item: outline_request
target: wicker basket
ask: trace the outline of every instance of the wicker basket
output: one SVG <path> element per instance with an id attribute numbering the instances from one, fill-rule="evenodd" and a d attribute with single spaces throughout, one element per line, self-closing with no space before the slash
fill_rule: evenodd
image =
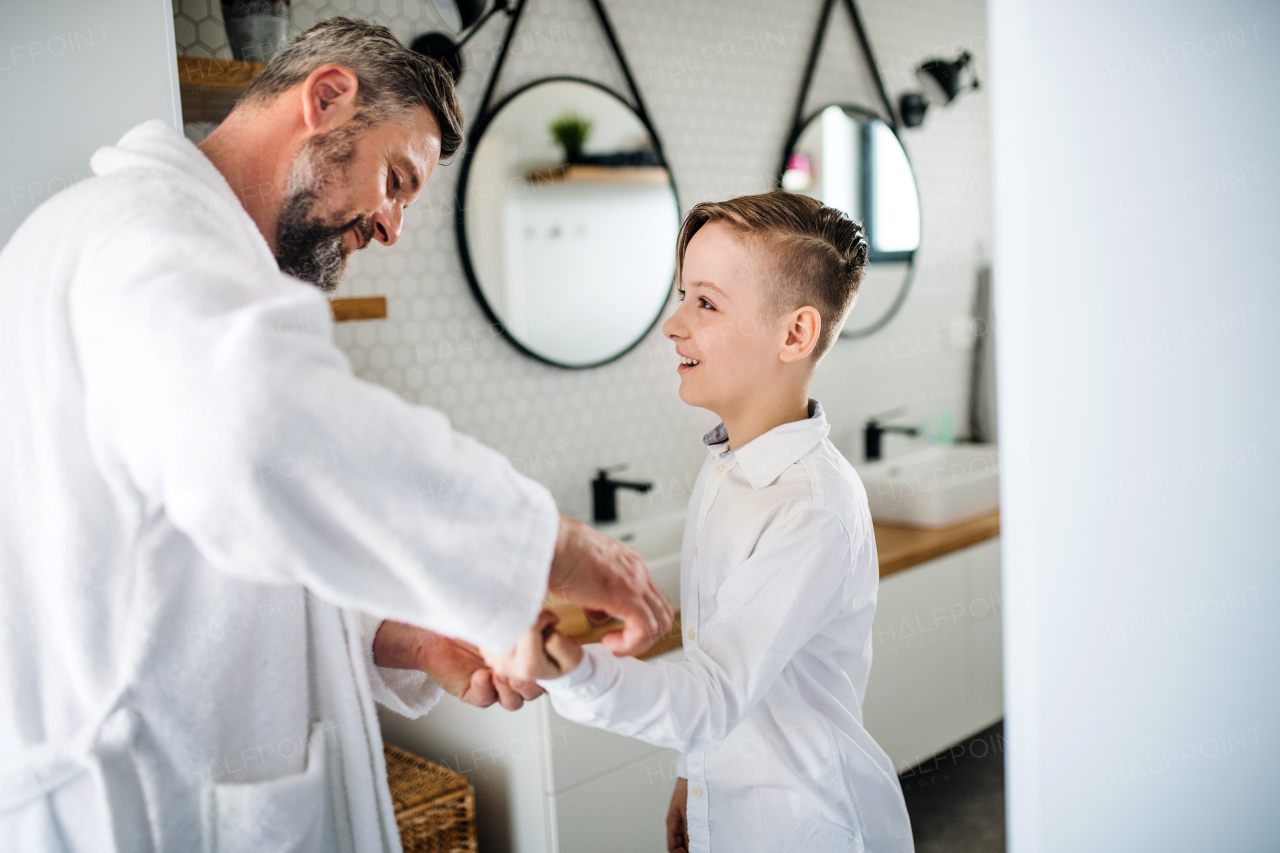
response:
<path id="1" fill-rule="evenodd" d="M 474 789 L 465 777 L 391 745 L 384 744 L 388 780 L 402 846 L 406 853 L 476 853 L 477 847 L 474 824 Z"/>

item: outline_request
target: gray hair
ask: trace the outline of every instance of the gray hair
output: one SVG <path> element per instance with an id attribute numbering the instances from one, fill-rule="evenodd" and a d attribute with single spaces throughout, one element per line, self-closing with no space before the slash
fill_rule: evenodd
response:
<path id="1" fill-rule="evenodd" d="M 343 17 L 332 17 L 296 36 L 277 52 L 248 90 L 242 102 L 247 105 L 263 105 L 304 80 L 320 65 L 333 63 L 350 69 L 358 78 L 356 121 L 361 124 L 372 124 L 382 121 L 403 122 L 418 108 L 425 107 L 433 114 L 441 133 L 441 158 L 447 158 L 457 151 L 463 141 L 463 118 L 450 75 L 438 62 L 406 48 L 387 27 Z"/>

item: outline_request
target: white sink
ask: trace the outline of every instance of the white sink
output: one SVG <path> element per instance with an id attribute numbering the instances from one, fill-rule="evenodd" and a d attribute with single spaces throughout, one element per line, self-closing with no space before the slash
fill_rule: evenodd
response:
<path id="1" fill-rule="evenodd" d="M 684 508 L 678 511 L 633 522 L 623 521 L 595 525 L 598 530 L 635 548 L 648 565 L 651 575 L 667 596 L 673 607 L 680 607 L 680 556 L 686 512 Z"/>
<path id="2" fill-rule="evenodd" d="M 998 454 L 996 445 L 958 445 L 930 447 L 890 459 L 856 466 L 865 487 L 873 519 L 884 523 L 927 528 L 944 527 L 994 511 L 999 505 L 998 482 Z"/>

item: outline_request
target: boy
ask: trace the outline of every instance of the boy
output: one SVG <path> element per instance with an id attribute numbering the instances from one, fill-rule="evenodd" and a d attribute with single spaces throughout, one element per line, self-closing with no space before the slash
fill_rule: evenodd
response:
<path id="1" fill-rule="evenodd" d="M 682 226 L 676 252 L 681 305 L 662 328 L 680 356 L 680 397 L 685 403 L 710 409 L 724 421 L 702 439 L 710 451 L 692 491 L 682 550 L 681 615 L 685 660 L 680 663 L 617 658 L 598 645 L 584 647 L 554 630 L 555 616 L 547 611 L 513 654 L 536 662 L 533 671 L 563 717 L 681 751 L 668 823 L 668 849 L 699 853 L 863 851 L 909 853 L 913 844 L 903 797 L 891 762 L 861 725 L 861 704 L 871 662 L 871 628 L 878 582 L 877 555 L 865 493 L 855 472 L 825 437 L 829 429 L 821 407 L 807 395 L 814 367 L 833 342 L 854 299 L 866 264 L 866 242 L 859 224 L 805 196 L 776 192 L 695 206 Z"/>

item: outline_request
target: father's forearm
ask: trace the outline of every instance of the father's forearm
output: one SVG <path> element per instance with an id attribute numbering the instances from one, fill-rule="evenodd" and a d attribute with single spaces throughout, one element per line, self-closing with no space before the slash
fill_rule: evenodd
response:
<path id="1" fill-rule="evenodd" d="M 422 645 L 430 638 L 432 632 L 401 623 L 385 619 L 376 632 L 373 643 L 373 656 L 375 664 L 380 667 L 404 669 L 418 669 L 421 658 Z"/>
<path id="2" fill-rule="evenodd" d="M 381 623 L 373 642 L 374 663 L 380 667 L 419 670 L 426 673 L 441 688 L 468 703 L 484 708 L 498 701 L 508 710 L 518 710 L 524 701 L 534 699 L 544 691 L 534 683 L 517 683 L 493 678 L 476 648 L 471 645 L 413 626 L 388 620 Z"/>

